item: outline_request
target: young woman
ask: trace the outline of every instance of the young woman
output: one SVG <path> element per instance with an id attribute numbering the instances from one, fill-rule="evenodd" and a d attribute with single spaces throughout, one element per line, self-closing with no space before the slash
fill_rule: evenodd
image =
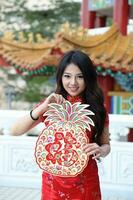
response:
<path id="1" fill-rule="evenodd" d="M 87 165 L 83 172 L 78 175 L 74 177 L 64 177 L 54 176 L 50 174 L 43 172 L 42 177 L 42 200 L 101 200 L 101 194 L 99 181 L 97 164 L 96 160 L 101 157 L 105 157 L 110 151 L 109 135 L 108 122 L 108 115 L 105 108 L 103 94 L 97 83 L 97 74 L 94 66 L 88 55 L 82 52 L 77 50 L 73 50 L 66 53 L 61 60 L 58 67 L 56 79 L 57 81 L 57 86 L 56 91 L 47 97 L 43 102 L 38 105 L 27 115 L 13 125 L 12 130 L 12 135 L 20 135 L 26 132 L 33 127 L 44 120 L 43 115 L 48 109 L 48 105 L 53 102 L 62 104 L 66 99 L 72 103 L 79 102 L 89 104 L 89 109 L 96 114 L 91 116 L 93 121 L 95 125 L 90 133 L 86 130 L 90 142 L 82 147 L 84 151 L 89 157 L 89 160 Z"/>

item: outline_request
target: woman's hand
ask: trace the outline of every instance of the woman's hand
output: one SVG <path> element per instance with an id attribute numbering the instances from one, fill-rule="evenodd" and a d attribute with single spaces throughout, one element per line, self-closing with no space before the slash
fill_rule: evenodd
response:
<path id="1" fill-rule="evenodd" d="M 101 157 L 101 148 L 98 144 L 94 143 L 91 143 L 87 144 L 83 146 L 83 150 L 88 156 L 92 156 L 92 159 L 97 159 Z"/>
<path id="2" fill-rule="evenodd" d="M 49 104 L 51 103 L 55 103 L 62 104 L 65 100 L 63 96 L 55 93 L 50 94 L 47 98 L 46 98 L 44 102 L 39 105 L 38 107 L 33 110 L 33 113 L 35 117 L 39 116 L 45 113 L 48 109 Z"/>
<path id="3" fill-rule="evenodd" d="M 92 156 L 92 159 L 99 159 L 101 157 L 105 157 L 110 151 L 110 145 L 108 144 L 104 144 L 100 146 L 96 143 L 89 143 L 83 146 L 83 150 L 88 156 Z"/>
<path id="4" fill-rule="evenodd" d="M 46 99 L 45 102 L 47 102 L 47 104 L 51 103 L 55 103 L 62 104 L 65 100 L 63 96 L 55 93 L 50 94 Z"/>

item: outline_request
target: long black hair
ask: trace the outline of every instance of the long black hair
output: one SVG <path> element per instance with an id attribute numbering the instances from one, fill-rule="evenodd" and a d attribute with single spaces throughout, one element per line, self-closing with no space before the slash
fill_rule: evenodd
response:
<path id="1" fill-rule="evenodd" d="M 89 109 L 90 109 L 96 114 L 91 118 L 93 119 L 95 124 L 93 138 L 93 142 L 100 144 L 100 137 L 102 133 L 106 116 L 106 111 L 104 105 L 104 98 L 103 93 L 98 84 L 97 80 L 97 76 L 96 69 L 93 63 L 89 57 L 88 55 L 81 51 L 77 50 L 73 50 L 68 52 L 61 58 L 57 71 L 56 78 L 57 85 L 56 92 L 56 93 L 60 94 L 65 98 L 67 97 L 67 93 L 63 86 L 62 81 L 62 76 L 66 67 L 70 64 L 72 63 L 79 67 L 83 75 L 86 86 L 86 87 L 82 95 L 84 102 L 90 105 Z"/>

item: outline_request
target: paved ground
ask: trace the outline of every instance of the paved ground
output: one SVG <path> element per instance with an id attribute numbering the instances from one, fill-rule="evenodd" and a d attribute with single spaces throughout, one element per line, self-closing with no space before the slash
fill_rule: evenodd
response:
<path id="1" fill-rule="evenodd" d="M 12 188 L 4 187 L 0 187 L 0 200 L 40 200 L 40 191 L 35 189 L 31 189 L 19 188 Z"/>

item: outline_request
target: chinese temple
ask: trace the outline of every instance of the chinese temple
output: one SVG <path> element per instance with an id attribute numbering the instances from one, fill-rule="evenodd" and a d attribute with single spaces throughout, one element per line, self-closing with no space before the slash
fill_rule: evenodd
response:
<path id="1" fill-rule="evenodd" d="M 133 200 L 133 112 L 133 29 L 130 33 L 127 28 L 129 15 L 133 20 L 133 0 L 82 0 L 82 26 L 76 28 L 66 22 L 55 35 L 53 39 L 48 39 L 42 35 L 30 33 L 26 38 L 24 32 L 15 33 L 7 32 L 0 36 L 0 69 L 4 68 L 8 70 L 12 68 L 21 76 L 30 76 L 27 78 L 34 76 L 51 76 L 55 74 L 58 62 L 62 55 L 69 50 L 76 49 L 81 50 L 90 56 L 96 68 L 98 76 L 98 80 L 103 90 L 107 107 L 109 112 L 109 125 L 111 152 L 106 158 L 100 158 L 100 162 L 97 162 L 102 196 L 103 200 Z M 42 181 L 41 177 L 42 175 L 41 171 L 37 168 L 34 155 L 34 151 L 37 138 L 36 136 L 40 134 L 40 130 L 44 130 L 44 123 L 41 123 L 39 128 L 35 127 L 22 136 L 12 136 L 10 125 L 20 117 L 29 114 L 29 109 L 25 110 L 20 105 L 20 110 L 0 110 L 0 195 L 1 199 L 7 199 L 7 196 L 11 196 L 9 199 L 17 200 L 22 199 L 31 200 L 40 198 L 40 194 Z M 107 26 L 107 17 L 113 18 L 113 24 Z M 99 28 L 100 27 L 106 27 L 105 29 Z M 104 29 L 104 31 L 99 31 Z"/>
<path id="2" fill-rule="evenodd" d="M 111 19 L 115 25 L 116 23 L 121 35 L 119 38 L 120 40 L 121 36 L 125 36 L 125 38 L 129 38 L 128 31 L 129 19 L 133 19 L 133 0 L 108 0 L 110 1 L 104 0 L 97 1 L 93 0 L 82 0 L 82 9 L 81 14 L 82 26 L 85 28 L 91 28 L 95 29 L 97 27 L 106 27 L 108 23 L 109 19 Z M 133 85 L 132 70 L 128 74 L 125 70 L 125 73 L 121 74 L 122 70 L 117 68 L 119 73 L 115 74 L 115 78 L 116 83 L 113 83 L 112 84 L 114 85 L 113 91 L 108 93 L 111 97 L 112 102 L 108 103 L 111 105 L 111 111 L 112 113 L 123 114 L 133 114 Z M 121 48 L 124 50 L 126 47 L 126 43 L 120 42 L 115 44 L 118 48 L 115 52 L 115 59 L 113 59 L 118 65 L 118 63 L 122 66 L 119 57 L 123 58 L 123 63 L 125 67 L 123 67 L 127 70 L 127 66 L 126 61 L 127 57 L 123 57 L 124 54 L 121 51 L 117 50 Z M 106 90 L 102 83 L 103 89 L 105 91 L 110 91 L 111 87 L 110 86 L 111 82 L 112 82 L 111 77 L 106 76 L 104 79 L 107 81 L 107 88 Z M 122 86 L 120 87 L 122 88 L 116 89 L 116 84 L 117 83 Z M 133 32 L 133 27 L 132 25 L 131 32 Z M 133 53 L 131 49 L 129 54 Z M 116 68 L 116 63 L 111 67 L 111 69 L 114 65 Z M 106 62 L 104 62 L 104 63 L 107 68 Z M 107 102 L 109 102 L 109 97 L 106 98 L 108 98 Z M 111 52 L 112 48 L 112 46 L 110 50 Z M 132 37 L 132 34 L 129 35 Z M 103 78 L 102 76 L 102 80 L 103 82 Z"/>
<path id="3" fill-rule="evenodd" d="M 0 67 L 7 67 L 13 66 L 18 74 L 26 75 L 24 74 L 33 75 L 42 75 L 49 76 L 55 73 L 60 57 L 67 51 L 73 49 L 80 49 L 89 55 L 94 63 L 97 70 L 100 85 L 103 89 L 108 110 L 112 113 L 123 114 L 133 114 L 133 33 L 127 33 L 127 18 L 123 17 L 124 20 L 120 20 L 120 12 L 124 17 L 129 15 L 129 2 L 124 0 L 114 1 L 113 7 L 114 11 L 114 23 L 104 33 L 90 34 L 89 30 L 98 26 L 102 28 L 105 24 L 107 16 L 104 16 L 104 20 L 100 20 L 98 12 L 111 13 L 106 11 L 106 8 L 100 10 L 92 7 L 96 4 L 87 4 L 92 1 L 83 0 L 82 5 L 82 27 L 76 28 L 67 23 L 63 25 L 54 38 L 50 40 L 38 34 L 37 35 L 29 34 L 28 39 L 25 37 L 23 32 L 19 32 L 17 36 L 10 32 L 5 33 L 4 35 L 0 37 Z M 128 10 L 125 9 L 125 4 L 128 8 Z M 89 10 L 89 5 L 92 9 Z M 112 8 L 110 6 L 107 10 Z M 132 10 L 132 4 L 130 6 Z"/>

